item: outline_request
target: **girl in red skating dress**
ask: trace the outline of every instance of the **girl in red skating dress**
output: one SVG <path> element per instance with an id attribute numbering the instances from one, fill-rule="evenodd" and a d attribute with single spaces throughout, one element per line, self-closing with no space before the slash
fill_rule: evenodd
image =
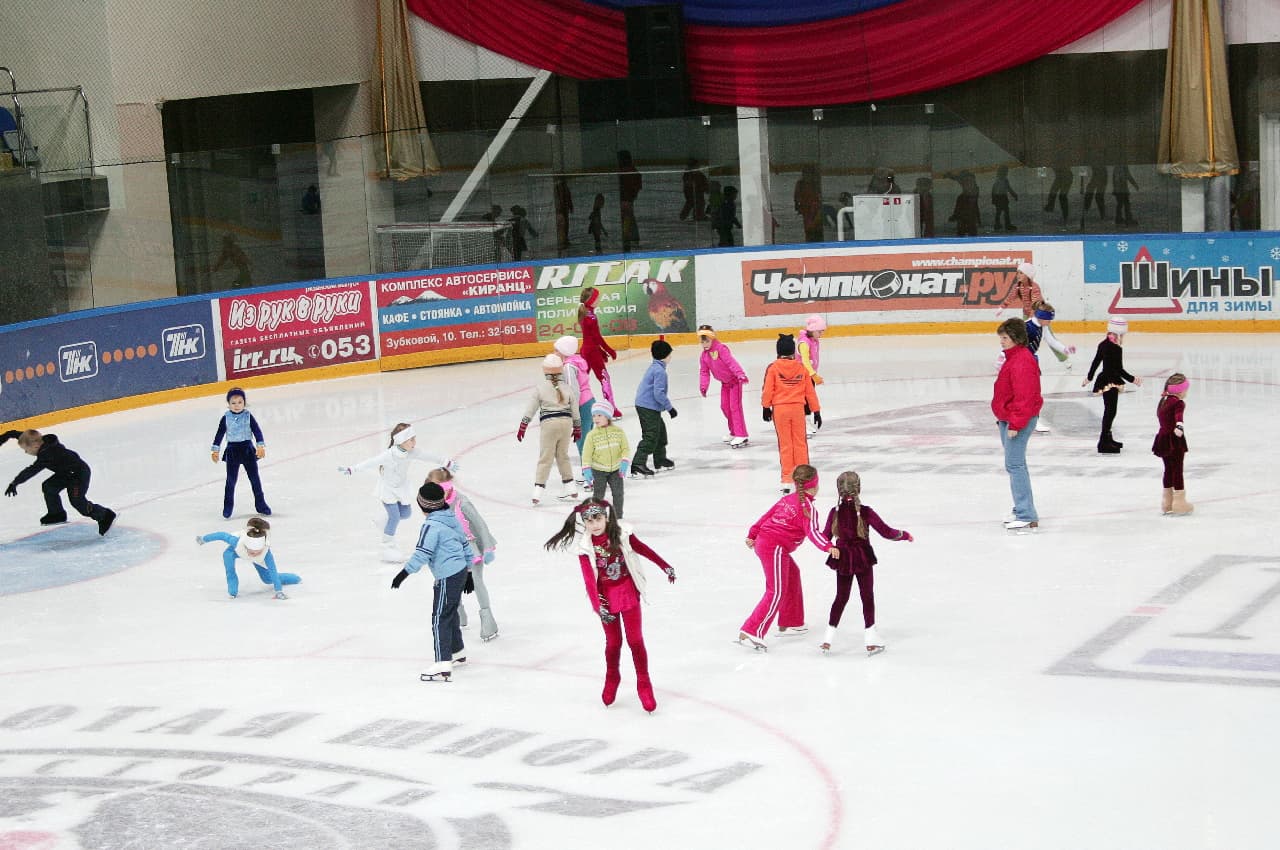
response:
<path id="1" fill-rule="evenodd" d="M 603 396 L 614 409 L 614 418 L 621 417 L 621 411 L 616 404 L 609 375 L 606 366 L 607 360 L 616 360 L 617 356 L 616 352 L 605 340 L 600 331 L 599 324 L 594 308 L 600 297 L 600 291 L 593 286 L 584 288 L 581 294 L 581 302 L 578 312 L 578 321 L 582 329 L 582 345 L 579 352 L 601 385 Z"/>
<path id="2" fill-rule="evenodd" d="M 621 678 L 620 659 L 624 632 L 631 651 L 637 679 L 637 691 L 643 708 L 650 713 L 657 708 L 649 675 L 647 653 L 643 640 L 641 606 L 646 583 L 636 555 L 644 556 L 662 569 L 671 584 L 677 580 L 674 569 L 636 537 L 629 525 L 620 523 L 608 502 L 592 498 L 584 501 L 569 515 L 561 529 L 544 545 L 547 550 L 573 548 L 578 556 L 589 600 L 601 619 L 606 639 L 605 651 L 606 671 L 602 700 L 606 707 L 614 702 Z"/>

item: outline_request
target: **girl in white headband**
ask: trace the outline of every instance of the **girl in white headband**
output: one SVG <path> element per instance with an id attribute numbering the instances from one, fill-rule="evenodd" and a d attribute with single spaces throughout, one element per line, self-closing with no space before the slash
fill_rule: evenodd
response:
<path id="1" fill-rule="evenodd" d="M 349 476 L 355 471 L 377 467 L 379 480 L 374 492 L 387 514 L 382 534 L 382 559 L 386 561 L 401 561 L 402 557 L 395 547 L 394 538 L 399 522 L 410 517 L 420 482 L 412 480 L 409 474 L 410 461 L 421 461 L 456 471 L 456 463 L 418 450 L 415 430 L 411 424 L 401 422 L 392 429 L 388 447 L 378 454 L 352 466 L 339 466 L 338 471 Z"/>

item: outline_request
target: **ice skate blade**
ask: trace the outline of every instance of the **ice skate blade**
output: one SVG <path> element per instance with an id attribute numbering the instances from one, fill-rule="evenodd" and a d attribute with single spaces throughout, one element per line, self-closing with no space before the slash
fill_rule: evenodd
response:
<path id="1" fill-rule="evenodd" d="M 425 682 L 434 682 L 438 681 L 449 682 L 451 681 L 451 673 L 442 673 L 432 674 L 424 673 L 420 675 L 420 681 Z"/>
<path id="2" fill-rule="evenodd" d="M 480 639 L 484 642 L 489 642 L 495 640 L 499 637 L 499 633 L 496 632 L 491 635 L 486 636 L 482 634 Z"/>
<path id="3" fill-rule="evenodd" d="M 867 647 L 867 656 L 870 657 L 885 652 L 885 646 L 873 646 L 871 647 Z"/>
<path id="4" fill-rule="evenodd" d="M 768 648 L 766 644 L 744 634 L 739 636 L 734 642 L 738 645 L 751 649 L 757 652 L 767 652 Z"/>

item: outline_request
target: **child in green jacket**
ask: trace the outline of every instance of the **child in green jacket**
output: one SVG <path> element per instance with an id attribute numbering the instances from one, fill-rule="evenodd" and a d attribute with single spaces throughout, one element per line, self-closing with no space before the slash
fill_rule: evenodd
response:
<path id="1" fill-rule="evenodd" d="M 624 431 L 613 423 L 613 407 L 599 401 L 591 408 L 593 428 L 587 436 L 582 449 L 583 479 L 593 487 L 593 498 L 602 500 L 607 485 L 612 495 L 612 504 L 615 515 L 620 519 L 623 515 L 623 495 L 624 479 L 629 471 L 630 448 Z"/>

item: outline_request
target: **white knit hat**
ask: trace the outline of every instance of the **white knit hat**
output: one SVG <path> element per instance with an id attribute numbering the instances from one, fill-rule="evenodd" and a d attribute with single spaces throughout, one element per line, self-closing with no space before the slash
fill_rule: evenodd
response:
<path id="1" fill-rule="evenodd" d="M 578 339 L 574 336 L 567 335 L 561 337 L 556 340 L 553 346 L 556 352 L 565 358 L 573 356 L 577 353 L 579 345 Z"/>
<path id="2" fill-rule="evenodd" d="M 1025 275 L 1029 279 L 1033 281 L 1035 280 L 1037 274 L 1037 270 L 1036 266 L 1028 262 L 1023 262 L 1017 267 L 1017 271 Z"/>
<path id="3" fill-rule="evenodd" d="M 1120 335 L 1127 333 L 1128 327 L 1128 323 L 1126 319 L 1122 317 L 1113 317 L 1109 319 L 1107 327 L 1108 332 Z"/>
<path id="4" fill-rule="evenodd" d="M 550 374 L 555 374 L 560 373 L 564 365 L 562 358 L 556 354 L 548 354 L 543 358 L 542 367 L 544 372 Z"/>

